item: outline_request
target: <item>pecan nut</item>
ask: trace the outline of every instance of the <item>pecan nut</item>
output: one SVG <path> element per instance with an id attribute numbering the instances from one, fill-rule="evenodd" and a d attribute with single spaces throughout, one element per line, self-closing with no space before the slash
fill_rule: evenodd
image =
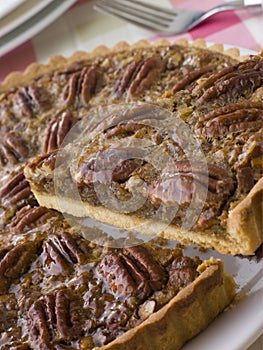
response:
<path id="1" fill-rule="evenodd" d="M 32 207 L 26 206 L 21 209 L 17 212 L 15 216 L 12 220 L 10 224 L 10 229 L 13 233 L 18 234 L 19 234 L 31 229 L 31 228 L 39 226 L 45 224 L 45 223 L 52 218 L 57 217 L 57 213 L 54 211 L 41 206 L 36 207 Z"/>
<path id="2" fill-rule="evenodd" d="M 135 169 L 139 168 L 141 161 L 137 159 L 122 159 L 122 155 L 118 153 L 118 148 L 101 151 L 98 151 L 97 153 L 90 155 L 88 159 L 84 162 L 80 164 L 74 176 L 76 183 L 85 183 L 85 185 L 90 185 L 96 183 L 96 182 L 103 183 L 109 182 L 109 180 L 117 182 L 124 182 L 128 179 Z"/>
<path id="3" fill-rule="evenodd" d="M 17 113 L 23 117 L 33 118 L 38 111 L 45 111 L 51 107 L 50 97 L 48 91 L 43 86 L 31 85 L 24 87 L 20 88 L 16 93 L 14 99 L 14 108 Z"/>
<path id="4" fill-rule="evenodd" d="M 197 278 L 199 274 L 197 271 L 197 267 L 201 264 L 201 260 L 197 257 L 194 259 L 189 257 L 184 256 L 180 257 L 177 257 L 173 262 L 171 266 L 171 268 L 169 272 L 169 281 L 177 291 L 185 287 Z"/>
<path id="5" fill-rule="evenodd" d="M 72 272 L 72 265 L 79 263 L 80 265 L 86 261 L 89 251 L 88 243 L 84 240 L 74 235 L 74 236 L 67 232 L 65 232 L 60 235 L 62 236 L 53 235 L 49 237 L 48 241 L 45 242 L 43 251 L 42 255 L 43 263 L 48 271 L 52 275 L 57 275 L 61 274 L 67 275 Z"/>
<path id="6" fill-rule="evenodd" d="M 241 132 L 247 130 L 256 130 L 262 126 L 263 118 L 263 103 L 259 102 L 241 102 L 226 106 L 215 109 L 205 115 L 200 117 L 196 125 L 196 133 L 200 135 L 204 135 L 208 137 L 225 137 L 227 133 L 232 133 Z"/>
<path id="7" fill-rule="evenodd" d="M 28 312 L 28 320 L 29 334 L 31 342 L 40 349 L 51 349 L 53 343 L 57 340 L 72 341 L 80 336 L 82 329 L 82 319 L 83 321 L 82 305 L 79 299 L 68 289 L 61 289 L 40 298 L 33 303 Z"/>
<path id="8" fill-rule="evenodd" d="M 64 138 L 69 131 L 75 123 L 74 117 L 73 116 L 71 112 L 65 112 L 60 116 L 55 116 L 53 122 L 52 120 L 47 129 L 46 136 L 44 142 L 43 152 L 44 154 L 49 153 L 57 149 L 61 146 L 62 143 Z"/>
<path id="9" fill-rule="evenodd" d="M 14 164 L 26 160 L 24 159 L 28 156 L 29 150 L 26 142 L 19 133 L 15 132 L 8 132 L 4 137 L 3 143 L 0 146 L 0 158 L 2 158 L 2 163 L 4 163 L 8 162 Z"/>
<path id="10" fill-rule="evenodd" d="M 36 254 L 37 247 L 34 243 L 30 242 L 26 242 L 13 247 L 9 251 L 5 253 L 0 262 L 0 294 L 6 293 L 9 287 L 13 280 L 21 276 L 29 267 Z"/>
<path id="11" fill-rule="evenodd" d="M 192 66 L 190 69 L 191 69 L 190 72 L 188 68 L 187 72 L 186 69 L 184 69 L 183 74 L 184 77 L 175 84 L 172 89 L 172 92 L 175 93 L 186 88 L 193 83 L 198 79 L 204 75 L 212 71 L 215 68 L 212 66 L 207 66 L 200 68 L 192 71 Z"/>
<path id="12" fill-rule="evenodd" d="M 252 170 L 251 167 L 243 167 L 245 168 L 238 169 L 237 172 L 237 185 L 238 193 L 241 194 L 245 194 L 249 192 L 252 188 L 254 185 L 254 175 Z"/>
<path id="13" fill-rule="evenodd" d="M 23 172 L 21 172 L 17 174 L 1 188 L 0 189 L 0 198 L 5 202 L 3 203 L 12 204 L 17 204 L 20 202 L 28 200 L 31 195 L 32 197 L 32 194 L 29 183 L 26 180 Z"/>
<path id="14" fill-rule="evenodd" d="M 208 208 L 213 208 L 208 212 L 212 215 L 206 217 L 211 225 L 214 219 L 218 214 L 222 205 L 226 202 L 229 196 L 234 192 L 235 186 L 232 178 L 225 169 L 215 165 L 209 164 L 204 164 L 203 162 L 175 161 L 173 171 L 163 176 L 158 180 L 153 182 L 149 188 L 149 197 L 152 203 L 155 205 L 162 203 L 168 206 L 173 205 L 178 205 L 183 208 L 189 206 L 192 201 L 199 202 L 204 204 L 204 211 Z M 203 225 L 205 225 L 205 216 L 202 215 Z M 207 174 L 205 171 L 207 168 Z"/>
<path id="15" fill-rule="evenodd" d="M 126 252 L 119 251 L 119 252 L 106 255 L 98 266 L 98 272 L 105 280 L 109 286 L 110 289 L 120 297 L 135 296 L 139 299 L 143 300 L 153 293 L 155 291 L 161 288 L 166 282 L 167 277 L 163 268 L 158 264 L 147 250 L 145 247 L 132 247 L 126 249 Z"/>
<path id="16" fill-rule="evenodd" d="M 206 183 L 208 185 L 206 202 L 211 203 L 217 203 L 221 200 L 226 199 L 234 189 L 234 184 L 233 180 L 226 170 L 218 166 L 210 164 L 205 164 L 201 162 L 191 162 L 184 160 L 186 161 L 176 161 L 173 168 L 177 171 L 170 174 L 165 175 L 151 186 L 150 193 L 150 197 L 153 202 L 162 202 L 166 204 L 176 203 L 180 205 L 189 204 L 193 198 L 194 193 L 198 197 L 198 191 L 204 191 Z M 203 170 L 207 168 L 207 173 Z"/>
<path id="17" fill-rule="evenodd" d="M 97 67 L 93 66 L 89 68 L 85 67 L 79 72 L 75 72 L 71 77 L 68 84 L 65 89 L 63 95 L 64 100 L 66 105 L 71 105 L 77 97 L 84 106 L 88 105 L 92 97 L 102 88 L 103 80 L 103 72 Z"/>
<path id="18" fill-rule="evenodd" d="M 165 68 L 165 63 L 160 56 L 154 56 L 152 57 L 133 62 L 127 67 L 121 79 L 117 83 L 114 89 L 115 93 L 119 96 L 123 94 L 126 90 L 131 95 L 135 96 L 140 94 L 144 92 L 148 88 L 149 88 L 154 81 Z"/>
<path id="19" fill-rule="evenodd" d="M 258 88 L 262 85 L 263 79 L 263 64 L 262 59 L 258 56 L 254 56 L 256 57 L 248 61 L 241 62 L 234 66 L 228 67 L 211 75 L 203 82 L 196 87 L 193 93 L 198 96 L 197 105 L 201 106 L 206 103 L 211 103 L 220 104 L 222 101 L 227 102 L 235 100 L 239 97 L 242 96 L 253 93 Z"/>

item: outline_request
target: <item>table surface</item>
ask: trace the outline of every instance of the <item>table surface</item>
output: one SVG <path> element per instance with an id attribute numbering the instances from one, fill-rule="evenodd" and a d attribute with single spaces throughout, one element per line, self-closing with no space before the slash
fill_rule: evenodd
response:
<path id="1" fill-rule="evenodd" d="M 69 56 L 78 50 L 90 51 L 99 45 L 105 45 L 111 47 L 119 41 L 125 41 L 133 43 L 141 39 L 146 39 L 152 42 L 160 38 L 160 35 L 151 32 L 134 26 L 117 19 L 94 12 L 92 6 L 94 1 L 88 0 L 79 0 L 65 13 L 53 23 L 39 33 L 10 52 L 0 58 L 0 80 L 3 80 L 9 72 L 17 70 L 23 71 L 30 63 L 37 61 L 43 63 L 47 62 L 48 58 L 55 55 L 60 55 Z M 256 14 L 245 10 L 240 10 L 218 14 L 206 22 L 190 31 L 179 35 L 172 35 L 164 37 L 172 41 L 182 37 L 191 40 L 196 40 L 200 38 L 204 38 L 211 43 L 222 43 L 228 46 L 242 48 L 258 52 L 263 49 L 263 13 Z M 202 2 L 194 0 L 155 0 L 154 3 L 170 7 L 197 9 L 206 10 L 221 3 L 223 0 L 202 0 Z M 263 347 L 263 339 L 261 336 L 248 350 L 261 350 Z M 144 0 L 146 1 L 153 2 L 153 0 Z"/>

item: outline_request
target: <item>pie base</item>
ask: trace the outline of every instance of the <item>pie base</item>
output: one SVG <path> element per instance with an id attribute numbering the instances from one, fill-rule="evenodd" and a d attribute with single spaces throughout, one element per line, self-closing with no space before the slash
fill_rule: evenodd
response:
<path id="1" fill-rule="evenodd" d="M 224 237 L 212 232 L 194 232 L 171 224 L 161 231 L 158 236 L 168 239 L 177 240 L 184 244 L 198 244 L 205 248 L 214 248 L 221 253 L 226 254 L 236 255 L 240 254 L 245 255 L 253 255 L 260 244 L 262 240 L 262 218 L 260 214 L 262 210 L 263 179 L 257 183 L 257 184 L 246 198 L 234 209 L 230 212 L 228 222 L 230 234 Z M 152 234 L 148 225 L 144 226 L 149 220 L 142 218 L 133 215 L 128 215 L 112 211 L 105 207 L 101 206 L 93 206 L 86 202 L 82 202 L 69 198 L 58 198 L 54 195 L 48 195 L 45 193 L 39 193 L 31 182 L 31 188 L 36 198 L 41 205 L 48 208 L 52 208 L 64 213 L 78 217 L 90 217 L 107 224 L 117 226 L 122 229 L 134 229 L 139 232 L 146 235 Z M 154 232 L 158 231 L 158 222 L 154 221 L 151 222 Z"/>

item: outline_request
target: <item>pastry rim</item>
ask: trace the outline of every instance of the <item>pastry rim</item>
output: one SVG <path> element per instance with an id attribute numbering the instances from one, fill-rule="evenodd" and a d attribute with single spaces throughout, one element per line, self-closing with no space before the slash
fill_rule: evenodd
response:
<path id="1" fill-rule="evenodd" d="M 208 46 L 206 40 L 202 39 L 198 39 L 190 43 L 185 37 L 174 41 L 170 41 L 166 39 L 159 39 L 152 43 L 146 40 L 140 40 L 132 44 L 122 41 L 119 42 L 110 48 L 104 45 L 100 45 L 90 52 L 81 51 L 77 51 L 67 58 L 61 55 L 56 55 L 49 58 L 46 64 L 42 64 L 35 62 L 31 63 L 23 72 L 15 71 L 8 74 L 2 83 L 0 81 L 0 94 L 11 88 L 16 86 L 25 84 L 32 79 L 36 79 L 46 74 L 51 73 L 59 69 L 62 69 L 79 60 L 87 60 L 99 56 L 116 53 L 125 50 L 132 50 L 138 48 L 156 47 L 164 45 L 177 45 L 207 49 L 229 56 L 238 60 L 242 60 L 246 59 L 247 55 L 241 56 L 239 48 L 233 48 L 225 49 L 223 44 L 216 43 Z"/>
<path id="2" fill-rule="evenodd" d="M 234 297 L 234 292 L 235 286 L 230 276 L 223 271 L 223 266 L 222 261 L 213 258 L 203 262 L 199 267 L 201 274 L 189 285 L 182 290 L 158 311 L 154 313 L 138 326 L 129 330 L 122 335 L 106 345 L 99 347 L 95 347 L 94 350 L 129 350 L 131 345 L 133 349 L 143 350 L 147 345 L 151 344 L 153 350 L 165 349 L 166 350 L 179 350 L 187 340 L 189 340 L 206 328 L 212 320 L 230 304 Z M 162 329 L 164 323 L 165 337 L 162 333 L 159 337 L 158 330 Z M 194 315 L 194 322 L 189 323 L 188 314 L 190 318 Z M 174 344 L 168 343 L 172 338 Z M 181 321 L 186 318 L 187 320 L 182 323 Z M 215 280 L 215 285 L 210 285 Z M 169 318 L 173 318 L 173 323 Z"/>

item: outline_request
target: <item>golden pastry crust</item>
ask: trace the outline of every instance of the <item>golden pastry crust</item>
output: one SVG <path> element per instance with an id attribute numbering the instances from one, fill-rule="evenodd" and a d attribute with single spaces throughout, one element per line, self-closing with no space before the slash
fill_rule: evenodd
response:
<path id="1" fill-rule="evenodd" d="M 132 50 L 136 48 L 158 47 L 164 45 L 169 46 L 174 44 L 184 46 L 184 47 L 191 46 L 199 48 L 206 48 L 208 47 L 205 40 L 199 39 L 190 44 L 187 39 L 181 38 L 172 43 L 168 40 L 164 39 L 157 40 L 153 44 L 146 40 L 141 40 L 133 44 L 129 44 L 126 42 L 120 42 L 111 48 L 109 48 L 103 45 L 96 47 L 92 52 L 80 51 L 75 52 L 72 56 L 66 58 L 60 55 L 54 56 L 51 57 L 46 64 L 40 64 L 37 62 L 30 64 L 24 72 L 13 72 L 8 75 L 3 82 L 0 83 L 0 93 L 20 85 L 24 85 L 31 81 L 46 74 L 61 70 L 69 66 L 76 61 L 92 59 L 99 56 L 103 56 L 109 54 L 113 54 L 125 50 Z M 244 60 L 247 56 L 240 56 L 240 50 L 235 48 L 225 49 L 222 44 L 214 44 L 209 46 L 209 50 L 216 52 L 223 53 L 228 56 L 238 60 Z"/>
<path id="2" fill-rule="evenodd" d="M 229 213 L 227 221 L 228 230 L 239 245 L 245 246 L 245 251 L 251 250 L 251 255 L 253 249 L 255 249 L 262 243 L 263 237 L 262 212 L 263 214 L 263 178 L 261 178 L 244 199 L 233 209 Z M 247 232 L 253 232 L 253 235 L 248 235 Z"/>
<path id="3" fill-rule="evenodd" d="M 183 228 L 179 228 L 171 224 L 161 231 L 159 236 L 171 240 L 177 240 L 184 244 L 198 244 L 205 248 L 214 248 L 218 251 L 224 254 L 239 255 L 237 254 L 248 255 L 252 255 L 262 242 L 262 184 L 257 184 L 251 192 L 255 200 L 251 200 L 251 194 L 243 200 L 237 208 L 239 210 L 232 210 L 228 219 L 228 223 L 230 235 L 219 239 L 218 235 L 207 232 L 192 232 Z M 127 215 L 120 213 L 114 212 L 102 206 L 93 206 L 86 202 L 75 201 L 71 198 L 59 199 L 55 196 L 44 194 L 35 189 L 31 182 L 31 188 L 39 203 L 48 208 L 53 208 L 59 211 L 78 217 L 84 217 L 89 216 L 101 222 L 125 229 L 136 229 L 145 235 L 154 234 L 143 226 L 147 223 L 147 219 L 137 217 L 134 215 Z M 158 231 L 158 222 L 153 222 L 154 230 Z"/>
<path id="4" fill-rule="evenodd" d="M 227 307 L 234 295 L 233 293 L 234 289 L 233 280 L 226 275 L 222 275 L 222 265 L 217 261 L 213 259 L 204 263 L 204 271 L 194 282 L 183 290 L 164 307 L 160 310 L 151 316 L 139 326 L 131 330 L 107 345 L 94 349 L 107 350 L 128 350 L 135 349 L 142 350 L 146 348 L 151 344 L 151 349 L 156 350 L 162 349 L 169 350 L 179 350 L 187 340 L 192 338 L 207 327 L 210 322 L 216 317 L 221 310 Z M 200 267 L 202 271 L 202 264 Z"/>

